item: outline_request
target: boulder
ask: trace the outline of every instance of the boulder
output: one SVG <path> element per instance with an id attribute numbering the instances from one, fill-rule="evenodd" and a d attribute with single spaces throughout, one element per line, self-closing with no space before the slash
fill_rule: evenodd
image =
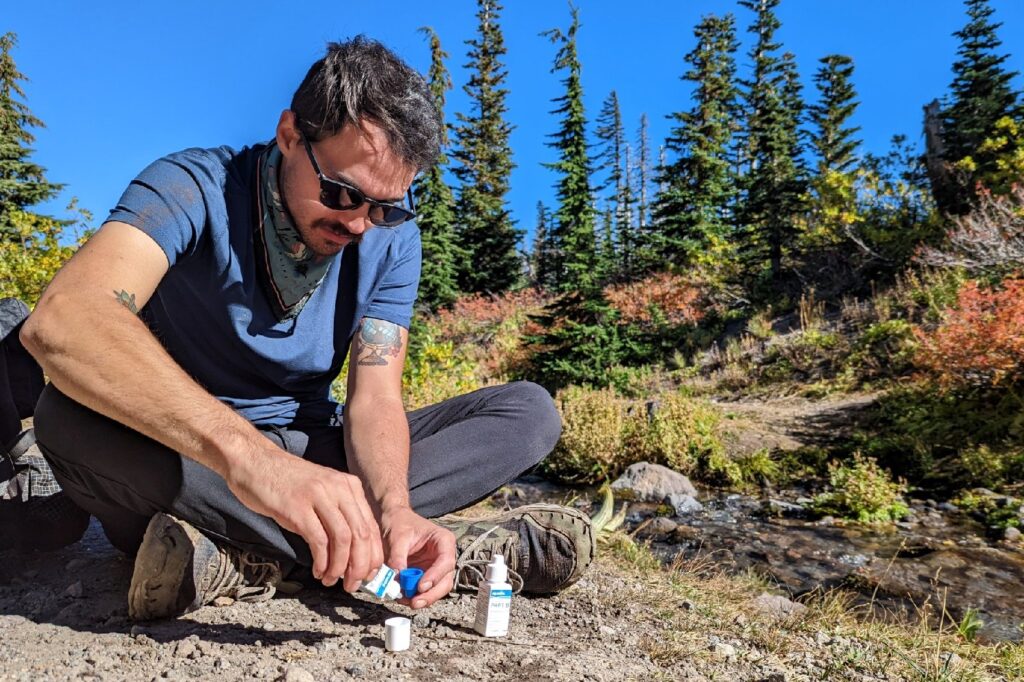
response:
<path id="1" fill-rule="evenodd" d="M 668 496 L 673 494 L 686 495 L 696 498 L 698 492 L 686 476 L 664 466 L 646 462 L 632 464 L 611 486 L 617 494 L 640 501 L 661 502 Z"/>

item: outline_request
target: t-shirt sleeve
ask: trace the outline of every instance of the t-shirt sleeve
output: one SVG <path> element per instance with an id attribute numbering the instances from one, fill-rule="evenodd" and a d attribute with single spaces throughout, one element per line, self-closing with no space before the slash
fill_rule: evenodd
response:
<path id="1" fill-rule="evenodd" d="M 206 221 L 207 210 L 202 187 L 211 178 L 204 178 L 202 171 L 179 154 L 162 158 L 145 168 L 129 185 L 106 220 L 128 223 L 143 231 L 156 241 L 165 253 L 171 266 L 194 251 Z"/>
<path id="2" fill-rule="evenodd" d="M 416 300 L 421 269 L 422 250 L 419 229 L 414 225 L 407 225 L 408 235 L 403 235 L 394 241 L 397 252 L 389 268 L 384 275 L 382 282 L 365 313 L 366 317 L 389 321 L 409 329 Z"/>

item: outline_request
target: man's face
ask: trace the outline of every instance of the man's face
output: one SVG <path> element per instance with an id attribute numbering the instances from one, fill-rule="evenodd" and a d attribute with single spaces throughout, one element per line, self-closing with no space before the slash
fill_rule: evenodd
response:
<path id="1" fill-rule="evenodd" d="M 284 157 L 280 173 L 281 190 L 285 204 L 303 242 L 315 253 L 321 256 L 333 256 L 349 243 L 357 242 L 365 231 L 374 227 L 368 218 L 369 205 L 365 204 L 353 210 L 339 211 L 328 208 L 319 201 L 320 185 L 297 129 L 293 112 L 284 111 L 277 129 L 277 143 Z M 399 204 L 411 185 L 416 170 L 391 152 L 382 129 L 370 121 L 359 126 L 349 124 L 333 136 L 310 143 L 321 170 L 326 177 L 342 181 L 357 188 L 370 198 Z"/>

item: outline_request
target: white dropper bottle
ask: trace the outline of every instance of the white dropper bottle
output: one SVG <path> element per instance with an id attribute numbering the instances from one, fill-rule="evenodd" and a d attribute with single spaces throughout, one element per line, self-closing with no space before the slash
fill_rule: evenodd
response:
<path id="1" fill-rule="evenodd" d="M 481 582 L 478 588 L 476 617 L 474 628 L 480 634 L 487 637 L 496 637 L 505 636 L 508 631 L 512 590 L 511 584 L 507 581 L 508 571 L 502 554 L 495 553 L 486 568 L 486 582 Z"/>

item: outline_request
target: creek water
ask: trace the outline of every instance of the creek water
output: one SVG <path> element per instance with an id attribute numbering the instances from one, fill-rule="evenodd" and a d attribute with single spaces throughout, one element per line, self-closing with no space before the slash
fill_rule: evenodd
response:
<path id="1" fill-rule="evenodd" d="M 781 591 L 796 597 L 823 590 L 842 589 L 855 594 L 854 605 L 876 617 L 916 620 L 927 611 L 930 622 L 938 624 L 945 609 L 947 622 L 960 620 L 969 608 L 976 609 L 983 623 L 977 638 L 987 641 L 1022 641 L 1024 633 L 1024 547 L 986 539 L 984 527 L 947 505 L 915 500 L 909 519 L 895 525 L 842 524 L 805 518 L 800 505 L 782 500 L 797 498 L 780 492 L 770 500 L 703 489 L 699 498 L 705 510 L 681 516 L 657 516 L 658 504 L 630 502 L 625 529 L 649 541 L 654 552 L 666 562 L 701 559 L 734 572 L 754 571 L 775 583 Z M 562 502 L 576 498 L 574 504 L 594 511 L 600 498 L 595 490 L 566 489 L 537 479 L 520 479 L 504 491 L 504 500 L 511 506 L 537 501 Z"/>

